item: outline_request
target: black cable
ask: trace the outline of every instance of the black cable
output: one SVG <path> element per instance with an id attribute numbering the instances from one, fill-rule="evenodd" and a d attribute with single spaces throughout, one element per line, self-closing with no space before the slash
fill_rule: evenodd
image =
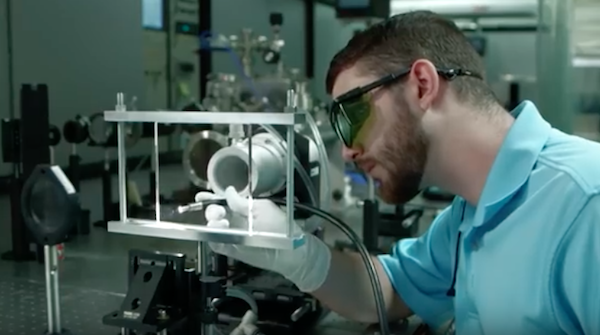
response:
<path id="1" fill-rule="evenodd" d="M 329 222 L 338 228 L 341 232 L 345 234 L 356 247 L 366 267 L 376 303 L 377 312 L 380 325 L 380 329 L 381 335 L 391 335 L 385 306 L 385 302 L 381 286 L 373 260 L 367 249 L 356 234 L 351 228 L 338 218 L 320 209 L 310 205 L 295 202 L 294 207 L 299 210 L 307 212 L 317 216 Z M 284 206 L 286 205 L 286 200 L 273 198 L 274 199 L 268 199 L 276 204 Z"/>
<path id="2" fill-rule="evenodd" d="M 456 292 L 455 288 L 459 263 L 461 239 L 462 234 L 459 230 L 458 234 L 457 239 L 455 246 L 455 259 L 454 263 L 452 280 L 451 285 L 446 294 L 449 297 L 455 297 Z M 463 223 L 465 214 L 466 206 L 466 202 L 463 202 L 462 206 L 460 223 Z"/>
<path id="3" fill-rule="evenodd" d="M 459 262 L 460 242 L 461 236 L 461 232 L 459 232 L 458 235 L 457 241 L 455 247 L 455 258 L 453 274 L 451 285 L 446 294 L 449 297 L 455 297 L 456 292 L 455 289 L 456 282 L 457 278 L 457 273 Z"/>
<path id="4" fill-rule="evenodd" d="M 380 331 L 381 335 L 391 335 L 385 306 L 385 302 L 381 286 L 373 260 L 367 249 L 356 234 L 351 228 L 338 218 L 320 209 L 310 205 L 295 202 L 294 205 L 295 209 L 315 215 L 329 222 L 338 228 L 341 232 L 345 234 L 356 247 L 366 267 L 370 283 L 373 290 L 380 327 Z M 205 208 L 212 204 L 216 205 L 227 206 L 226 199 L 211 199 L 200 202 L 202 207 Z M 265 198 L 281 206 L 286 206 L 286 199 L 276 198 Z"/>

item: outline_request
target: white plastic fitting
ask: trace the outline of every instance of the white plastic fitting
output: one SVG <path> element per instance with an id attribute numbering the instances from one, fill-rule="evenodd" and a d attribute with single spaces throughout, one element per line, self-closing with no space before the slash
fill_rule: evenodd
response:
<path id="1" fill-rule="evenodd" d="M 250 175 L 249 168 L 249 153 L 248 139 L 221 149 L 214 154 L 207 165 L 207 175 L 208 185 L 215 194 L 224 195 L 226 187 L 232 186 L 243 196 L 270 196 L 279 192 L 285 188 L 286 178 L 286 143 L 280 141 L 274 136 L 268 133 L 260 133 L 252 136 L 252 170 Z M 310 161 L 318 159 L 316 144 L 310 139 L 309 155 Z M 252 181 L 252 191 L 248 190 L 248 181 L 251 175 Z"/>

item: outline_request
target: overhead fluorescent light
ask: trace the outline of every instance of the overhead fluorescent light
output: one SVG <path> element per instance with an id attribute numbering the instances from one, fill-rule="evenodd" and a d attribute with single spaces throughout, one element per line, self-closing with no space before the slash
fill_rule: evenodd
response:
<path id="1" fill-rule="evenodd" d="M 460 0 L 391 0 L 390 5 L 390 11 L 392 15 L 418 10 L 429 10 L 448 17 L 459 17 L 463 18 L 470 17 L 530 17 L 537 16 L 538 8 L 538 4 L 537 0 Z"/>

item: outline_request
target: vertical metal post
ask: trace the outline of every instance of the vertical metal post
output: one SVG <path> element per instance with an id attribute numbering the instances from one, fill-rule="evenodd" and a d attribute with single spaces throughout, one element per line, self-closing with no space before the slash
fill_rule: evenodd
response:
<path id="1" fill-rule="evenodd" d="M 14 72 L 13 49 L 13 43 L 12 4 L 12 0 L 5 0 L 5 7 L 6 15 L 5 19 L 6 27 L 6 32 L 7 50 L 6 54 L 7 62 L 7 71 L 6 76 L 8 80 L 8 99 L 9 119 L 15 119 L 15 105 Z M 13 169 L 19 170 L 19 167 L 17 163 L 13 163 Z M 20 171 L 16 172 L 19 173 Z"/>
<path id="2" fill-rule="evenodd" d="M 118 178 L 120 219 L 121 223 L 127 221 L 127 198 L 126 161 L 127 159 L 125 145 L 125 133 L 126 135 L 125 123 L 119 122 L 117 125 L 117 129 L 118 173 Z M 123 93 L 117 93 L 117 99 L 116 112 L 126 112 L 125 98 Z"/>
<path id="3" fill-rule="evenodd" d="M 371 200 L 375 200 L 375 183 L 372 177 L 367 176 L 368 182 L 368 199 Z"/>
<path id="4" fill-rule="evenodd" d="M 152 164 L 154 165 L 155 171 L 154 170 L 155 176 L 155 216 L 157 221 L 161 220 L 160 192 L 159 163 L 159 138 L 158 123 L 154 122 L 154 130 L 153 153 L 153 160 Z"/>
<path id="5" fill-rule="evenodd" d="M 197 92 L 200 102 L 207 96 L 207 86 L 209 74 L 213 72 L 213 61 L 212 63 L 213 54 L 211 50 L 201 49 L 198 54 L 199 58 L 199 68 L 198 72 L 199 92 Z M 204 32 L 209 32 L 213 30 L 213 26 L 212 23 L 214 18 L 212 14 L 213 10 L 213 3 L 217 2 L 213 0 L 197 0 L 198 6 L 198 15 L 199 31 Z"/>
<path id="6" fill-rule="evenodd" d="M 208 243 L 204 242 L 198 242 L 198 263 L 197 269 L 198 273 L 202 276 L 209 276 L 211 267 L 210 260 L 210 249 Z M 201 335 L 208 335 L 212 334 L 212 330 L 213 328 L 211 324 L 203 323 L 201 327 Z M 202 292 L 201 296 L 206 297 L 206 301 L 204 301 L 205 306 L 211 306 L 211 297 L 205 295 L 205 292 Z"/>
<path id="7" fill-rule="evenodd" d="M 202 274 L 204 275 L 208 275 L 211 269 L 210 250 L 208 243 L 204 242 L 199 242 L 200 246 L 199 246 L 201 265 L 200 269 Z"/>
<path id="8" fill-rule="evenodd" d="M 247 185 L 248 189 L 248 211 L 247 215 L 248 221 L 248 228 L 249 234 L 253 234 L 254 229 L 253 224 L 253 217 L 252 213 L 253 207 L 253 168 L 252 147 L 253 149 L 252 140 L 253 132 L 252 130 L 253 124 L 249 124 L 247 127 L 246 135 L 248 139 L 248 181 Z"/>
<path id="9" fill-rule="evenodd" d="M 286 213 L 288 224 L 286 234 L 288 238 L 292 238 L 294 223 L 294 198 L 295 194 L 294 187 L 294 174 L 295 170 L 294 166 L 295 148 L 295 125 L 288 125 L 287 130 L 286 142 L 287 148 L 287 162 L 286 185 Z M 292 113 L 296 113 L 296 95 L 294 90 L 287 90 L 287 103 L 285 112 Z"/>
<path id="10" fill-rule="evenodd" d="M 204 263 L 203 258 L 204 255 L 203 250 L 204 243 L 199 241 L 197 244 L 197 260 L 196 273 L 199 274 L 203 273 L 203 267 Z"/>
<path id="11" fill-rule="evenodd" d="M 45 272 L 47 303 L 48 329 L 48 334 L 60 334 L 62 331 L 60 307 L 59 284 L 58 261 L 58 253 L 57 246 L 52 246 L 44 245 Z"/>
<path id="12" fill-rule="evenodd" d="M 315 56 L 316 52 L 315 50 L 316 36 L 315 31 L 316 25 L 315 21 L 316 11 L 316 0 L 304 0 L 304 47 L 305 51 L 304 55 L 305 65 L 305 77 L 308 79 L 313 79 L 315 71 Z"/>

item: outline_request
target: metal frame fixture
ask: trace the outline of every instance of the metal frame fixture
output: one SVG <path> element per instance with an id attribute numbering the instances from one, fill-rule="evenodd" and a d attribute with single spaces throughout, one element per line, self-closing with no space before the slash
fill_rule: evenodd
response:
<path id="1" fill-rule="evenodd" d="M 225 243 L 280 249 L 293 249 L 303 244 L 305 235 L 293 229 L 294 213 L 294 169 L 295 135 L 294 126 L 306 122 L 306 112 L 297 110 L 295 102 L 295 93 L 292 89 L 288 93 L 288 104 L 283 113 L 199 112 L 157 111 L 127 111 L 124 101 L 124 93 L 117 94 L 117 103 L 115 111 L 105 111 L 104 115 L 106 122 L 117 122 L 118 177 L 120 220 L 108 222 L 108 228 L 109 232 L 183 240 Z M 210 228 L 202 225 L 184 224 L 162 221 L 161 216 L 159 168 L 156 172 L 156 187 L 155 220 L 140 219 L 128 217 L 126 166 L 126 124 L 133 123 L 154 123 L 153 159 L 155 166 L 159 167 L 158 156 L 158 123 L 180 124 L 265 124 L 285 126 L 287 130 L 286 142 L 288 147 L 286 161 L 287 167 L 286 186 L 286 213 L 288 221 L 287 233 L 283 234 L 257 231 L 253 230 L 251 218 L 247 230 Z M 248 145 L 252 145 L 251 136 Z"/>

